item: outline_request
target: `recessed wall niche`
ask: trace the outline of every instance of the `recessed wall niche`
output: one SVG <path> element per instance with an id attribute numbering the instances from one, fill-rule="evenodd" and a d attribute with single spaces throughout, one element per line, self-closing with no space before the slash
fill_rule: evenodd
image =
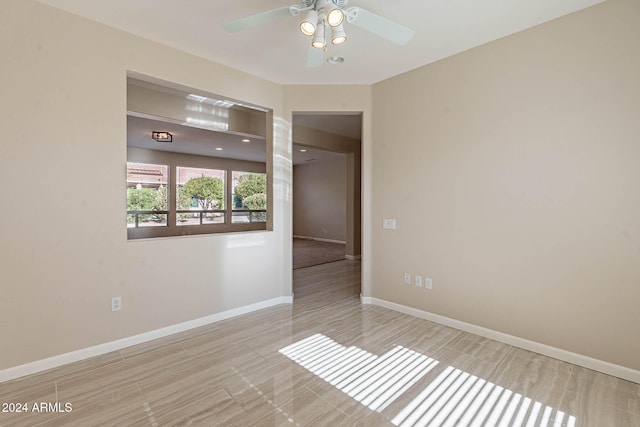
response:
<path id="1" fill-rule="evenodd" d="M 127 81 L 127 233 L 129 239 L 267 230 L 272 230 L 272 181 L 267 171 L 271 170 L 272 115 L 269 109 L 193 89 L 130 77 Z"/>

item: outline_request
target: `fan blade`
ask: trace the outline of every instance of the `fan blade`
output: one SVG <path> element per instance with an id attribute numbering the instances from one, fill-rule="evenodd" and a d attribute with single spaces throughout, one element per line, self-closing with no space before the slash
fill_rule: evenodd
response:
<path id="1" fill-rule="evenodd" d="M 323 49 L 319 49 L 309 45 L 307 56 L 307 67 L 311 68 L 320 66 L 323 62 L 324 58 L 324 53 Z"/>
<path id="2" fill-rule="evenodd" d="M 251 27 L 257 26 L 265 23 L 292 15 L 292 13 L 289 6 L 260 13 L 237 20 L 229 23 L 223 24 L 223 28 L 228 32 L 232 33 L 241 31 Z"/>
<path id="3" fill-rule="evenodd" d="M 358 7 L 351 7 L 345 11 L 347 22 L 373 33 L 399 45 L 404 45 L 413 37 L 415 31 L 400 24 Z"/>

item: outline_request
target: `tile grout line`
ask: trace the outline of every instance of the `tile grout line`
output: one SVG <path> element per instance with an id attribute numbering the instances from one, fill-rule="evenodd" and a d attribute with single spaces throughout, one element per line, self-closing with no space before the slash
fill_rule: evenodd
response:
<path id="1" fill-rule="evenodd" d="M 150 404 L 148 403 L 145 395 L 138 381 L 135 382 L 136 386 L 136 387 L 142 398 L 143 402 L 142 406 L 145 412 L 152 427 L 156 427 L 160 424 L 158 424 L 153 411 Z"/>
<path id="2" fill-rule="evenodd" d="M 336 408 L 334 409 L 341 413 L 348 419 L 350 416 L 350 414 L 348 414 L 336 405 L 326 399 L 322 396 L 317 393 L 306 384 L 303 387 L 313 394 L 326 403 L 331 407 Z"/>
<path id="3" fill-rule="evenodd" d="M 182 344 L 182 342 L 178 342 L 178 344 L 179 346 L 186 355 L 191 356 L 191 354 L 186 350 Z"/>
<path id="4" fill-rule="evenodd" d="M 562 395 L 560 399 L 560 407 L 564 403 L 567 391 L 572 378 L 574 374 L 574 370 L 575 366 L 571 364 L 569 374 L 567 380 L 563 389 Z"/>
<path id="5" fill-rule="evenodd" d="M 260 397 L 273 407 L 276 411 L 280 413 L 287 418 L 287 421 L 294 424 L 298 427 L 303 427 L 299 423 L 295 422 L 292 416 L 275 404 L 272 400 L 267 398 L 262 391 L 257 388 L 253 383 L 240 372 L 237 368 L 233 367 L 232 370 L 237 375 L 247 384 L 254 390 L 255 390 Z M 292 399 L 285 403 L 289 403 Z"/>

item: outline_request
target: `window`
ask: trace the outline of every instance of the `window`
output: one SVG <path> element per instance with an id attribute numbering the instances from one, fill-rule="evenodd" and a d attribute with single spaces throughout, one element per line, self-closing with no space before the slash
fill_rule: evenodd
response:
<path id="1" fill-rule="evenodd" d="M 129 162 L 127 164 L 127 227 L 133 228 L 146 227 L 166 226 L 168 213 L 167 208 L 168 195 L 167 194 L 168 172 L 168 165 L 149 164 Z"/>
<path id="2" fill-rule="evenodd" d="M 264 230 L 271 230 L 270 181 L 267 174 L 268 166 L 267 145 L 272 143 L 272 114 L 269 110 L 195 91 L 161 86 L 129 77 L 127 88 L 127 236 L 132 239 Z"/>
<path id="3" fill-rule="evenodd" d="M 266 222 L 267 217 L 266 210 L 267 206 L 266 181 L 266 174 L 234 171 L 232 176 L 233 188 L 233 208 L 232 223 L 241 223 Z"/>
<path id="4" fill-rule="evenodd" d="M 176 200 L 177 226 L 225 223 L 224 201 L 225 197 L 225 171 L 209 169 L 184 167 L 176 167 L 177 179 Z"/>

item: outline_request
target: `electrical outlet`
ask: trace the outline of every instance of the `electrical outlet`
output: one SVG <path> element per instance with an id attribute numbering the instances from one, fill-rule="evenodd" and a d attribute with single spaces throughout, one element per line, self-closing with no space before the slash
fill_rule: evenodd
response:
<path id="1" fill-rule="evenodd" d="M 422 287 L 423 283 L 422 276 L 418 275 L 415 275 L 414 278 L 415 286 L 418 287 Z"/>
<path id="2" fill-rule="evenodd" d="M 120 311 L 122 307 L 122 298 L 120 297 L 113 297 L 111 300 L 111 312 Z"/>
<path id="3" fill-rule="evenodd" d="M 404 282 L 406 285 L 410 285 L 411 283 L 411 274 L 409 273 L 404 273 Z"/>
<path id="4" fill-rule="evenodd" d="M 430 278 L 426 278 L 425 281 L 425 288 L 430 290 L 431 288 L 432 290 L 432 279 Z"/>

